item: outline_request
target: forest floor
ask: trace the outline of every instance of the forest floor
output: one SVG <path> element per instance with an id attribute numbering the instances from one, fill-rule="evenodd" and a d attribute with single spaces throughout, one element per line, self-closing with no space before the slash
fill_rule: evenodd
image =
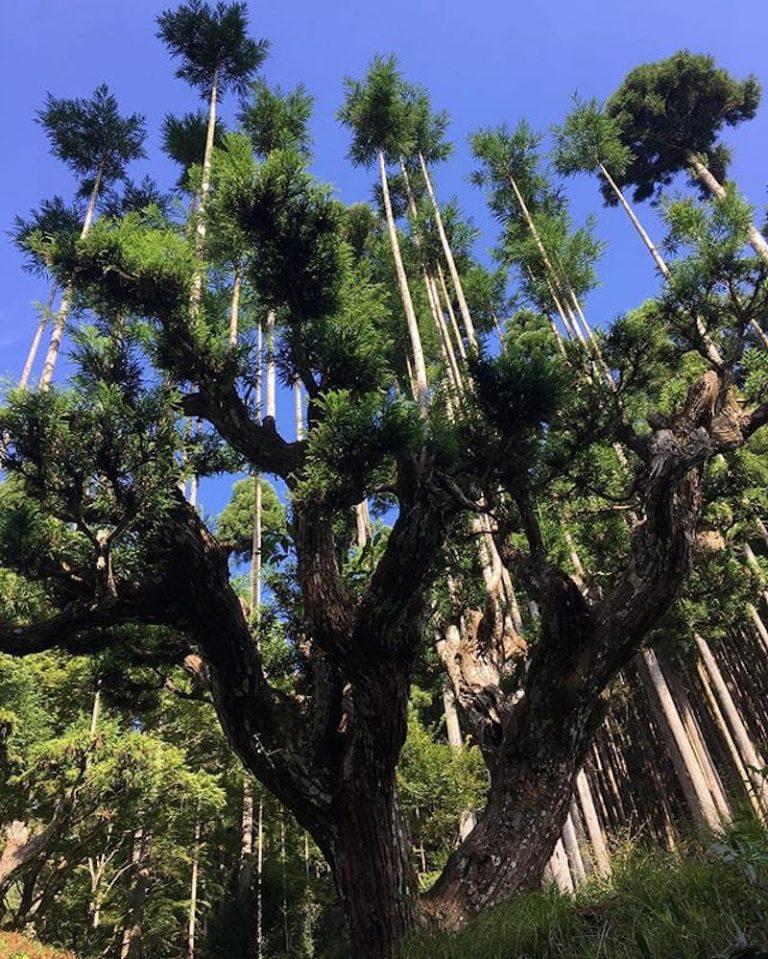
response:
<path id="1" fill-rule="evenodd" d="M 570 898 L 553 891 L 527 895 L 476 920 L 462 935 L 434 937 L 412 943 L 405 953 L 409 959 L 623 959 L 768 959 L 768 839 L 762 830 L 743 830 L 704 845 L 691 845 L 681 854 L 650 852 L 629 845 L 615 855 L 613 876 L 608 881 L 590 881 Z"/>
<path id="2" fill-rule="evenodd" d="M 0 932 L 0 959 L 75 959 L 72 953 L 59 950 L 33 941 L 17 933 L 8 933 Z"/>

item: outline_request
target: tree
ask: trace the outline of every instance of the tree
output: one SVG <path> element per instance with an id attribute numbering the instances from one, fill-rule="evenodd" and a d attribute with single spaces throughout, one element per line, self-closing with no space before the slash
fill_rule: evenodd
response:
<path id="1" fill-rule="evenodd" d="M 43 201 L 39 210 L 33 210 L 28 220 L 18 216 L 14 219 L 13 240 L 24 259 L 22 268 L 28 272 L 41 276 L 48 275 L 46 251 L 47 245 L 56 234 L 64 234 L 71 237 L 72 242 L 82 230 L 82 212 L 76 204 L 69 207 L 61 197 L 55 196 L 49 201 Z M 48 301 L 40 311 L 40 317 L 19 381 L 19 388 L 26 388 L 44 331 L 51 317 L 57 290 L 56 283 L 51 283 Z"/>
<path id="2" fill-rule="evenodd" d="M 59 99 L 48 94 L 45 107 L 37 114 L 37 119 L 47 134 L 54 154 L 71 168 L 80 179 L 80 192 L 89 198 L 80 236 L 86 236 L 92 224 L 100 191 L 104 187 L 124 177 L 127 163 L 144 156 L 143 145 L 145 134 L 145 120 L 139 113 L 124 117 L 119 116 L 117 101 L 105 85 L 100 85 L 90 99 Z M 49 344 L 40 381 L 41 388 L 47 388 L 52 379 L 70 306 L 71 294 L 68 290 L 62 298 Z"/>
<path id="3" fill-rule="evenodd" d="M 292 150 L 308 158 L 311 147 L 311 139 L 308 129 L 314 99 L 301 84 L 285 94 L 279 87 L 272 89 L 264 80 L 257 80 L 250 86 L 250 98 L 242 107 L 239 118 L 243 131 L 250 137 L 254 150 L 259 157 L 265 158 L 274 150 Z"/>
<path id="4" fill-rule="evenodd" d="M 206 143 L 207 119 L 205 113 L 200 111 L 187 113 L 179 118 L 169 114 L 164 118 L 162 126 L 162 140 L 164 152 L 182 169 L 176 186 L 186 192 L 191 192 L 191 184 L 189 178 L 190 169 L 201 162 L 201 145 Z M 214 128 L 213 145 L 219 148 L 222 144 L 225 130 L 221 121 L 217 117 Z"/>
<path id="5" fill-rule="evenodd" d="M 230 88 L 242 95 L 250 78 L 266 57 L 269 44 L 264 40 L 257 41 L 247 36 L 247 16 L 245 3 L 236 2 L 229 4 L 220 0 L 213 7 L 203 0 L 190 0 L 174 10 L 167 10 L 157 17 L 158 33 L 173 57 L 182 61 L 175 74 L 190 84 L 208 103 L 206 132 L 202 153 L 197 155 L 203 161 L 196 226 L 196 247 L 199 259 L 203 258 L 206 229 L 205 204 L 210 182 L 210 166 L 217 128 L 217 100 Z M 171 134 L 179 148 L 182 133 L 186 135 L 194 129 L 194 115 L 187 115 L 180 126 L 166 127 L 166 141 Z M 197 282 L 193 291 L 196 297 L 202 280 Z"/>
<path id="6" fill-rule="evenodd" d="M 606 113 L 619 130 L 622 144 L 632 157 L 622 176 L 621 183 L 634 187 L 634 199 L 639 201 L 649 198 L 662 186 L 669 184 L 677 173 L 689 168 L 700 185 L 714 196 L 721 198 L 726 194 L 722 182 L 725 178 L 729 159 L 729 149 L 717 139 L 724 126 L 732 126 L 754 117 L 760 98 L 760 85 L 753 75 L 740 82 L 716 65 L 712 57 L 683 50 L 666 59 L 634 68 L 606 103 Z M 751 222 L 746 236 L 757 254 L 768 261 L 768 242 Z"/>
<path id="7" fill-rule="evenodd" d="M 646 246 L 661 274 L 667 278 L 669 272 L 664 260 L 618 185 L 616 178 L 622 179 L 632 158 L 631 152 L 621 142 L 620 131 L 615 120 L 608 116 L 597 100 L 583 101 L 575 94 L 573 109 L 566 118 L 562 126 L 555 128 L 555 165 L 558 171 L 567 176 L 580 172 L 597 173 L 604 179 L 608 203 L 619 202 Z"/>
<path id="8" fill-rule="evenodd" d="M 276 149 L 232 190 L 230 214 L 251 248 L 247 278 L 261 301 L 273 308 L 283 331 L 276 363 L 287 383 L 299 376 L 308 398 L 307 437 L 287 440 L 253 402 L 254 344 L 246 337 L 231 349 L 224 301 L 212 283 L 202 311 L 191 296 L 200 269 L 195 243 L 165 221 L 132 212 L 115 221 L 100 220 L 75 247 L 53 243 L 51 266 L 96 315 L 96 329 L 80 331 L 77 376 L 67 390 L 11 394 L 0 418 L 4 466 L 17 485 L 0 524 L 0 559 L 42 602 L 8 610 L 0 626 L 0 650 L 17 657 L 49 649 L 117 656 L 124 673 L 141 661 L 168 669 L 195 658 L 224 732 L 243 764 L 310 834 L 334 875 L 357 954 L 389 958 L 420 916 L 449 928 L 539 882 L 566 822 L 577 777 L 604 715 L 611 686 L 645 640 L 654 641 L 674 611 L 693 565 L 708 485 L 718 465 L 761 454 L 768 414 L 765 369 L 749 354 L 748 323 L 765 308 L 765 266 L 744 255 L 744 210 L 739 204 L 684 205 L 668 210 L 676 278 L 641 314 L 619 320 L 606 336 L 604 354 L 612 383 L 591 375 L 585 352 L 554 337 L 545 316 L 530 312 L 509 324 L 499 355 L 481 350 L 472 363 L 473 386 L 450 417 L 441 391 L 410 400 L 399 332 L 413 250 L 403 243 L 395 295 L 375 217 L 343 208 L 294 150 Z M 452 853 L 434 887 L 419 901 L 407 823 L 397 792 L 397 766 L 407 734 L 412 681 L 433 646 L 432 612 L 456 618 L 455 601 L 466 633 L 445 661 L 466 728 L 489 770 L 487 803 L 476 827 Z M 287 554 L 275 592 L 274 643 L 258 643 L 229 571 L 230 551 L 178 491 L 182 456 L 193 457 L 196 471 L 262 472 L 282 480 L 289 503 Z M 379 161 L 383 196 L 388 197 L 387 163 L 408 152 L 409 92 L 390 61 L 376 61 L 366 83 L 349 83 L 344 117 L 354 126 L 353 155 Z M 477 600 L 477 551 L 467 543 L 467 518 L 487 518 L 503 573 L 537 609 L 522 621 L 527 636 L 495 629 L 495 611 Z M 571 577 L 561 518 L 561 501 L 588 502 L 581 517 L 600 571 L 599 588 L 581 589 Z M 566 234 L 562 210 L 526 150 L 542 242 Z M 360 549 L 354 543 L 352 508 L 368 496 L 392 511 L 393 523 Z M 694 332 L 699 315 L 727 346 L 725 365 L 714 369 Z M 585 263 L 560 243 L 552 282 L 577 279 Z M 200 418 L 206 434 L 194 443 L 179 426 L 182 416 Z M 399 246 L 390 197 L 387 229 L 392 255 Z M 530 227 L 520 209 L 513 237 Z M 421 333 L 408 322 L 415 358 Z M 616 444 L 625 449 L 626 467 L 617 468 Z"/>
<path id="9" fill-rule="evenodd" d="M 386 167 L 388 162 L 395 162 L 404 154 L 409 154 L 409 139 L 412 135 L 412 119 L 408 101 L 408 90 L 399 72 L 394 58 L 376 57 L 370 65 L 364 81 L 345 80 L 346 93 L 345 104 L 339 114 L 339 119 L 353 130 L 353 141 L 349 155 L 355 165 L 369 166 L 378 159 L 380 181 L 390 244 L 399 291 L 405 316 L 411 345 L 417 400 L 422 413 L 426 415 L 429 404 L 427 373 L 418 322 L 402 258 L 391 201 Z"/>

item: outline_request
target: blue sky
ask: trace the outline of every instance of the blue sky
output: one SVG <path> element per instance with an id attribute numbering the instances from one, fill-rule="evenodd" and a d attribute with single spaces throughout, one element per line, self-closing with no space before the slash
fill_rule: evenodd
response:
<path id="1" fill-rule="evenodd" d="M 273 48 L 263 70 L 267 80 L 288 87 L 302 81 L 317 99 L 313 123 L 316 175 L 334 185 L 346 203 L 369 198 L 373 173 L 353 169 L 346 158 L 348 135 L 336 122 L 344 75 L 360 76 L 372 54 L 395 52 L 407 77 L 428 86 L 436 106 L 449 110 L 455 153 L 435 174 L 440 197 L 456 195 L 481 231 L 477 252 L 486 257 L 497 231 L 485 209 L 483 196 L 466 180 L 472 168 L 466 136 L 477 127 L 528 118 L 535 127 L 545 129 L 562 118 L 573 91 L 605 98 L 632 66 L 670 54 L 681 47 L 713 54 L 723 66 L 740 76 L 753 71 L 768 88 L 768 70 L 764 63 L 768 34 L 765 0 L 734 0 L 729 9 L 711 0 L 553 0 L 529 3 L 476 0 L 472 3 L 401 0 L 372 5 L 336 0 L 248 4 L 253 34 L 269 38 Z M 0 208 L 0 377 L 18 377 L 36 321 L 31 303 L 46 296 L 41 282 L 20 272 L 20 258 L 5 236 L 16 213 L 24 214 L 54 192 L 70 197 L 75 183 L 65 168 L 48 155 L 45 137 L 33 119 L 48 90 L 58 96 L 87 96 L 100 82 L 108 82 L 124 111 L 146 113 L 150 133 L 146 159 L 130 169 L 135 178 L 149 171 L 164 186 L 171 186 L 176 173 L 158 151 L 158 132 L 163 116 L 195 108 L 195 93 L 174 77 L 174 67 L 155 35 L 154 19 L 168 4 L 159 0 L 9 0 L 0 3 L 0 58 L 5 81 L 0 87 L 0 111 L 4 127 Z M 619 209 L 602 210 L 595 180 L 585 177 L 567 183 L 576 219 L 593 212 L 598 216 L 598 234 L 608 243 L 601 269 L 602 286 L 589 297 L 587 314 L 594 325 L 603 325 L 653 292 L 656 283 L 649 259 Z M 734 152 L 733 175 L 753 205 L 765 204 L 768 102 L 754 121 L 725 135 Z M 204 483 L 200 499 L 206 511 L 219 510 L 227 491 L 223 483 Z M 656 237 L 662 233 L 651 209 L 639 211 Z M 221 115 L 231 117 L 236 105 L 226 97 Z M 281 397 L 285 423 L 290 421 L 289 396 Z"/>

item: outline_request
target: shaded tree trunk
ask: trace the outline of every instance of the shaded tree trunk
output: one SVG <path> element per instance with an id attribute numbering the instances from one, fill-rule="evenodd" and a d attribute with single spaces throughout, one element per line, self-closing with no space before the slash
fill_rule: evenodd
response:
<path id="1" fill-rule="evenodd" d="M 240 857 L 238 877 L 238 886 L 240 895 L 245 898 L 251 887 L 252 875 L 254 808 L 252 785 L 250 779 L 246 776 L 243 783 L 242 800 Z"/>
<path id="2" fill-rule="evenodd" d="M 714 830 L 719 830 L 721 822 L 702 771 L 687 735 L 678 711 L 654 653 L 649 649 L 643 649 L 640 660 L 640 675 L 646 682 L 652 705 L 656 704 L 661 714 L 660 725 L 670 738 L 670 749 L 678 771 L 678 775 L 687 797 L 691 812 L 698 825 Z"/>
<path id="3" fill-rule="evenodd" d="M 201 834 L 201 823 L 199 819 L 195 823 L 192 868 L 190 886 L 190 898 L 187 935 L 187 959 L 194 959 L 196 951 L 197 913 L 198 897 L 199 865 Z"/>
<path id="4" fill-rule="evenodd" d="M 142 942 L 144 910 L 149 882 L 150 870 L 150 853 L 151 835 L 148 830 L 140 828 L 135 831 L 132 858 L 134 869 L 134 879 L 131 897 L 131 909 L 128 923 L 123 933 L 119 955 L 121 959 L 143 959 L 143 946 Z"/>
<path id="5" fill-rule="evenodd" d="M 706 640 L 696 633 L 695 640 L 708 675 L 729 725 L 751 779 L 754 790 L 764 808 L 768 809 L 768 787 L 761 773 L 765 766 L 764 760 L 757 752 L 738 711 L 725 681 Z"/>

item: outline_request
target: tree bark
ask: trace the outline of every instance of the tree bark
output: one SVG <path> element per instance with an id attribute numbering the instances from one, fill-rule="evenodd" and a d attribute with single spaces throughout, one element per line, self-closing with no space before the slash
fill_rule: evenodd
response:
<path id="1" fill-rule="evenodd" d="M 398 287 L 406 318 L 411 347 L 417 403 L 422 414 L 426 416 L 429 406 L 428 382 L 421 337 L 400 250 L 389 191 L 384 153 L 379 151 L 379 168 L 389 239 L 394 262 Z"/>
<path id="2" fill-rule="evenodd" d="M 265 335 L 266 351 L 265 364 L 266 368 L 265 379 L 265 405 L 264 412 L 265 418 L 275 420 L 276 414 L 276 371 L 275 348 L 275 310 L 269 310 L 267 314 Z"/>
<path id="3" fill-rule="evenodd" d="M 230 320 L 228 336 L 228 342 L 231 348 L 237 346 L 239 326 L 239 312 L 242 281 L 242 274 L 241 267 L 238 265 L 235 269 L 233 276 L 233 284 L 230 311 Z"/>
<path id="4" fill-rule="evenodd" d="M 567 855 L 574 884 L 577 887 L 586 881 L 586 871 L 581 850 L 576 833 L 571 812 L 569 812 L 564 824 L 562 838 L 565 851 Z"/>
<path id="5" fill-rule="evenodd" d="M 584 823 L 586 828 L 592 850 L 596 873 L 602 877 L 610 876 L 612 872 L 610 856 L 605 838 L 603 827 L 598 816 L 588 778 L 584 770 L 580 769 L 576 777 L 576 789 L 579 800 Z"/>
<path id="6" fill-rule="evenodd" d="M 238 877 L 238 885 L 240 896 L 245 897 L 250 890 L 252 881 L 253 833 L 254 808 L 252 787 L 250 779 L 246 776 L 243 782 L 241 828 L 240 859 Z"/>
<path id="7" fill-rule="evenodd" d="M 683 724 L 720 817 L 725 824 L 732 820 L 732 812 L 710 753 L 690 704 L 688 696 L 674 666 L 666 657 L 658 655 L 660 666 L 678 706 Z"/>
<path id="8" fill-rule="evenodd" d="M 263 884 L 264 842 L 264 802 L 260 799 L 258 807 L 257 842 L 257 902 L 256 935 L 257 959 L 262 959 L 264 948 L 263 921 Z"/>
<path id="9" fill-rule="evenodd" d="M 147 830 L 140 828 L 135 831 L 132 859 L 134 867 L 134 881 L 131 899 L 131 911 L 129 921 L 123 933 L 120 950 L 120 959 L 142 959 L 143 951 L 142 937 L 143 933 L 143 919 L 149 881 L 151 835 Z"/>
<path id="10" fill-rule="evenodd" d="M 209 99 L 208 116 L 204 149 L 200 191 L 195 224 L 195 247 L 196 267 L 192 279 L 190 297 L 190 313 L 193 320 L 199 311 L 202 302 L 203 286 L 203 263 L 205 256 L 207 226 L 206 221 L 206 203 L 210 188 L 210 177 L 217 115 L 218 77 L 214 72 Z"/>
<path id="11" fill-rule="evenodd" d="M 670 273 L 668 266 L 639 219 L 624 194 L 603 163 L 599 161 L 598 166 L 599 170 L 611 189 L 645 245 L 659 271 L 665 279 L 669 279 Z"/>
<path id="12" fill-rule="evenodd" d="M 709 706 L 710 712 L 719 731 L 725 742 L 738 775 L 758 819 L 764 822 L 766 811 L 755 792 L 751 779 L 738 748 L 725 719 L 712 689 L 707 671 L 700 659 L 696 665 L 702 687 Z"/>

